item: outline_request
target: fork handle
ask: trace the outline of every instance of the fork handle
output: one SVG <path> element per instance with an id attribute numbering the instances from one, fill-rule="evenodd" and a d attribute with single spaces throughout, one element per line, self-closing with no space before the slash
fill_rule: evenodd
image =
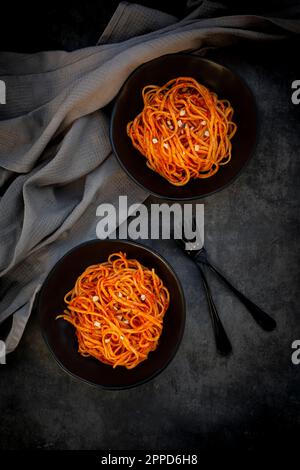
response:
<path id="1" fill-rule="evenodd" d="M 208 283 L 205 275 L 202 268 L 201 264 L 197 262 L 198 267 L 200 272 L 207 300 L 215 338 L 216 346 L 218 351 L 221 355 L 226 356 L 230 354 L 232 350 L 232 347 L 224 328 L 218 314 L 216 307 L 214 303 Z"/>
<path id="2" fill-rule="evenodd" d="M 207 260 L 205 264 L 219 277 L 244 305 L 247 309 L 253 318 L 260 327 L 266 331 L 273 331 L 276 327 L 276 321 L 271 317 L 236 288 L 219 272 L 215 266 L 214 266 Z"/>

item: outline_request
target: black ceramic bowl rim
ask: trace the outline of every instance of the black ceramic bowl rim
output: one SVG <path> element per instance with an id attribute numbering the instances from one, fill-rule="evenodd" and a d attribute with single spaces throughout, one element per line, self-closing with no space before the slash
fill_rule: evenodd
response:
<path id="1" fill-rule="evenodd" d="M 231 185 L 241 174 L 244 169 L 246 168 L 254 154 L 258 142 L 257 134 L 258 126 L 256 126 L 256 136 L 248 157 L 236 174 L 221 186 L 204 194 L 187 196 L 179 196 L 179 197 L 168 195 L 168 197 L 146 187 L 143 183 L 130 172 L 117 151 L 113 135 L 113 130 L 114 122 L 117 111 L 119 97 L 122 95 L 124 89 L 135 74 L 143 68 L 147 67 L 149 63 L 154 62 L 164 57 L 178 56 L 187 57 L 197 57 L 202 61 L 211 64 L 216 65 L 226 71 L 238 78 L 248 92 L 252 99 L 255 105 L 255 98 L 250 88 L 244 79 L 235 71 L 231 70 L 231 68 L 209 59 L 203 58 L 190 52 L 179 52 L 177 53 L 171 53 L 160 56 L 143 63 L 133 70 L 122 85 L 115 99 L 111 115 L 109 132 L 112 149 L 121 167 L 130 178 L 141 188 L 148 193 L 162 199 L 174 201 L 188 201 L 201 199 L 219 192 Z M 256 104 L 254 109 L 256 123 L 258 123 L 258 114 Z"/>
<path id="2" fill-rule="evenodd" d="M 48 274 L 43 283 L 38 295 L 37 304 L 37 309 L 40 328 L 44 340 L 52 356 L 63 371 L 72 377 L 80 381 L 100 389 L 113 391 L 130 389 L 145 384 L 156 377 L 167 368 L 176 355 L 181 344 L 185 328 L 186 316 L 186 304 L 184 292 L 180 281 L 175 271 L 165 258 L 155 250 L 135 241 L 127 240 L 108 240 L 93 239 L 77 245 L 67 252 L 57 261 Z M 176 287 L 178 290 L 182 303 L 182 308 L 181 312 L 182 318 L 181 327 L 178 333 L 178 340 L 173 352 L 163 366 L 144 379 L 129 385 L 121 386 L 107 386 L 102 384 L 98 384 L 81 377 L 68 369 L 56 355 L 55 352 L 49 343 L 45 330 L 42 324 L 43 315 L 41 305 L 41 301 L 43 290 L 46 289 L 48 282 L 58 266 L 63 263 L 66 258 L 73 252 L 82 247 L 97 242 L 101 243 L 103 241 L 110 242 L 112 245 L 121 242 L 136 247 L 141 248 L 147 252 L 152 256 L 157 257 L 168 271 L 172 274 L 176 282 Z"/>

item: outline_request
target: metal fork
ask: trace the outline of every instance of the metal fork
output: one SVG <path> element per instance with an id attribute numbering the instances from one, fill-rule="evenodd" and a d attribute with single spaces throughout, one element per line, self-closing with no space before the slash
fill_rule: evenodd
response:
<path id="1" fill-rule="evenodd" d="M 187 250 L 185 248 L 185 241 L 177 239 L 176 241 L 183 249 L 187 255 L 191 256 L 197 265 L 200 272 L 203 285 L 207 300 L 209 311 L 213 329 L 215 340 L 216 346 L 218 351 L 221 355 L 226 356 L 230 354 L 232 350 L 232 347 L 229 339 L 221 321 L 216 307 L 205 275 L 202 266 L 201 262 L 192 255 L 193 251 Z M 198 253 L 202 250 L 198 250 L 197 253 Z"/>
<path id="2" fill-rule="evenodd" d="M 191 250 L 186 248 L 186 241 L 183 234 L 183 239 L 176 240 L 184 251 L 196 264 L 199 269 L 207 298 L 215 336 L 217 348 L 223 354 L 227 354 L 231 351 L 230 343 L 219 317 L 217 310 L 214 304 L 206 278 L 203 271 L 203 266 L 207 266 L 210 270 L 216 274 L 219 278 L 235 295 L 243 304 L 259 326 L 266 331 L 273 331 L 276 327 L 276 321 L 271 317 L 241 292 L 231 284 L 231 283 L 209 260 L 206 249 L 202 246 Z M 195 220 L 192 221 L 195 228 Z M 184 234 L 184 229 L 182 233 Z"/>

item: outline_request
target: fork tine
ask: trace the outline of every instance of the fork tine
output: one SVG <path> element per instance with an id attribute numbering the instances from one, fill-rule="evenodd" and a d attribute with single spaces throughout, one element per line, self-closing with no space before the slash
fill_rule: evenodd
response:
<path id="1" fill-rule="evenodd" d="M 184 221 L 183 235 L 183 239 L 187 245 L 189 246 L 185 248 L 193 251 L 194 250 L 201 250 L 203 247 L 203 241 L 200 230 L 195 216 L 193 216 L 191 220 L 187 217 Z M 194 237 L 195 241 L 194 244 L 191 239 L 187 236 L 192 236 L 192 234 L 196 234 L 195 235 Z"/>

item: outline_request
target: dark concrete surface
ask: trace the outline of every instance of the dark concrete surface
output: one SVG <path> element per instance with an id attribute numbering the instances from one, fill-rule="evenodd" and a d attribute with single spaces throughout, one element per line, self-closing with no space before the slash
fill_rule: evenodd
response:
<path id="1" fill-rule="evenodd" d="M 277 45 L 269 49 L 212 53 L 211 57 L 230 66 L 246 79 L 257 100 L 260 124 L 258 144 L 253 158 L 241 176 L 228 188 L 202 201 L 205 205 L 205 243 L 212 259 L 236 285 L 277 320 L 278 328 L 274 333 L 266 333 L 256 325 L 240 303 L 214 278 L 209 276 L 214 297 L 223 322 L 233 345 L 233 355 L 227 359 L 217 356 L 206 302 L 197 268 L 180 251 L 173 241 L 145 241 L 160 251 L 174 267 L 184 287 L 187 303 L 187 324 L 182 344 L 174 360 L 162 374 L 152 381 L 135 389 L 120 392 L 102 391 L 75 380 L 60 370 L 44 344 L 35 314 L 31 318 L 19 348 L 8 359 L 8 364 L 0 368 L 0 449 L 193 449 L 205 450 L 266 448 L 270 452 L 280 448 L 295 445 L 300 427 L 300 367 L 291 363 L 291 343 L 300 337 L 299 304 L 299 179 L 300 107 L 291 104 L 291 81 L 300 78 L 300 71 L 296 59 Z"/>

